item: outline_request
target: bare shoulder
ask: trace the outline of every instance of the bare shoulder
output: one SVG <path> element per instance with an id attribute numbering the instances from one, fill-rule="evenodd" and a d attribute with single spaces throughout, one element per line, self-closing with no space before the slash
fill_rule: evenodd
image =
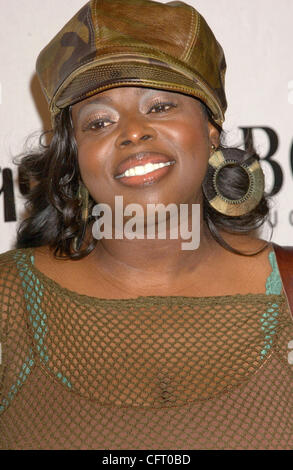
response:
<path id="1" fill-rule="evenodd" d="M 220 235 L 229 243 L 234 245 L 232 246 L 240 250 L 256 251 L 263 247 L 265 244 L 269 243 L 270 248 L 272 244 L 268 242 L 264 239 L 259 236 L 256 232 L 252 232 L 248 234 L 239 234 L 227 232 L 223 230 L 219 230 Z"/>
<path id="2" fill-rule="evenodd" d="M 58 265 L 60 268 L 60 262 L 57 266 L 57 261 L 52 251 L 49 246 L 40 246 L 42 247 L 38 247 L 34 248 L 34 263 L 35 267 L 46 275 L 50 277 L 50 275 L 52 271 L 56 271 Z"/>
<path id="3" fill-rule="evenodd" d="M 35 248 L 34 255 L 34 261 L 35 267 L 45 275 L 56 282 L 63 287 L 86 294 L 95 295 L 96 285 L 98 278 L 91 275 L 90 269 L 90 265 L 88 261 L 88 256 L 79 260 L 67 259 L 59 259 L 55 257 L 54 252 L 49 246 Z"/>
<path id="4" fill-rule="evenodd" d="M 241 285 L 245 286 L 245 291 L 253 293 L 260 293 L 265 292 L 265 285 L 268 277 L 272 271 L 272 267 L 269 255 L 273 250 L 272 244 L 254 234 L 246 235 L 237 235 L 220 232 L 226 242 L 235 249 L 246 254 L 252 254 L 249 256 L 237 255 L 223 248 L 219 259 L 226 275 L 223 278 L 234 280 L 235 289 L 240 291 Z"/>
<path id="5" fill-rule="evenodd" d="M 271 251 L 273 251 L 273 247 L 271 242 L 269 242 L 253 233 L 245 235 L 234 234 L 221 231 L 220 233 L 226 242 L 233 248 L 246 255 L 250 255 L 251 256 L 236 255 L 225 249 L 221 250 L 227 258 L 227 261 L 233 259 L 234 263 L 238 259 L 240 263 L 246 260 L 249 262 L 250 259 L 254 263 L 260 265 L 267 265 L 268 256 Z"/>
<path id="6" fill-rule="evenodd" d="M 40 271 L 46 276 L 66 287 L 68 280 L 76 278 L 77 267 L 76 263 L 79 263 L 70 259 L 57 259 L 54 254 L 54 251 L 47 244 L 46 246 L 38 247 L 34 249 L 34 264 L 36 268 Z M 67 286 L 70 287 L 70 284 Z"/>

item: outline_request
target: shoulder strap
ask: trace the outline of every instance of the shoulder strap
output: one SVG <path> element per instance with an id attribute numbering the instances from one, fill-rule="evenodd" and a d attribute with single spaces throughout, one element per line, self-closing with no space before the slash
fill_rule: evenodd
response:
<path id="1" fill-rule="evenodd" d="M 293 246 L 281 246 L 275 243 L 272 243 L 276 256 L 276 258 L 281 278 L 284 290 L 291 313 L 293 319 Z"/>

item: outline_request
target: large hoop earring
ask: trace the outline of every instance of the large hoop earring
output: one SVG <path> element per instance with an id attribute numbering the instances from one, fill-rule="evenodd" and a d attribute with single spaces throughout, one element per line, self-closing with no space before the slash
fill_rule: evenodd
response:
<path id="1" fill-rule="evenodd" d="M 77 193 L 77 199 L 79 200 L 79 204 L 81 207 L 81 218 L 80 229 L 79 233 L 73 240 L 73 245 L 74 251 L 78 252 L 80 249 L 80 247 L 84 238 L 88 221 L 89 215 L 89 193 L 86 187 L 83 183 L 84 182 L 80 181 Z"/>
<path id="2" fill-rule="evenodd" d="M 210 205 L 217 211 L 225 215 L 235 217 L 244 215 L 252 211 L 258 205 L 262 198 L 264 193 L 264 175 L 261 167 L 257 159 L 253 159 L 250 163 L 241 160 L 245 152 L 238 149 L 222 149 L 214 152 L 209 159 L 209 164 L 207 174 L 202 186 L 204 194 Z M 220 193 L 217 183 L 217 179 L 220 171 L 225 167 L 230 165 L 241 167 L 247 173 L 249 180 L 249 186 L 245 195 L 238 199 L 229 199 Z"/>

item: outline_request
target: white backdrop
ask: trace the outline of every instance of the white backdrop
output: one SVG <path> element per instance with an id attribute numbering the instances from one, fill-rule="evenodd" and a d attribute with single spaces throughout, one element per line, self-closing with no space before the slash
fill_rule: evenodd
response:
<path id="1" fill-rule="evenodd" d="M 275 226 L 272 240 L 283 245 L 293 245 L 293 171 L 291 161 L 293 157 L 293 63 L 292 59 L 293 39 L 292 25 L 293 11 L 293 0 L 187 0 L 204 16 L 224 49 L 228 66 L 226 84 L 228 107 L 224 128 L 228 135 L 228 143 L 237 144 L 243 140 L 243 127 L 254 127 L 253 135 L 257 149 L 262 157 L 266 157 L 271 149 L 275 170 L 270 162 L 261 160 L 266 178 L 266 190 L 270 191 L 279 184 L 279 188 L 271 206 L 271 220 Z M 15 2 L 0 0 L 1 11 L 0 24 L 0 53 L 1 57 L 0 82 L 0 188 L 0 253 L 10 249 L 14 241 L 16 228 L 23 210 L 23 200 L 18 189 L 16 169 L 11 158 L 21 152 L 27 136 L 35 131 L 41 131 L 44 123 L 50 128 L 50 119 L 34 72 L 37 54 L 85 2 L 84 0 L 19 0 Z M 15 202 L 15 222 L 12 212 L 4 214 L 4 199 L 11 208 Z M 270 231 L 265 226 L 262 237 L 268 239 Z M 9 184 L 9 169 L 12 173 L 13 184 Z M 272 147 L 274 142 L 278 144 L 276 148 Z"/>

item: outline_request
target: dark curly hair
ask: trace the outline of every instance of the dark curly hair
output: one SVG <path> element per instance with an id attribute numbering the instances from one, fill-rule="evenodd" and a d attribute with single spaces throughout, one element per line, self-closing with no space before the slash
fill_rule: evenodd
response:
<path id="1" fill-rule="evenodd" d="M 42 133 L 39 139 L 38 149 L 28 151 L 18 157 L 14 158 L 14 162 L 19 168 L 19 183 L 30 188 L 25 197 L 25 207 L 28 213 L 17 229 L 16 248 L 34 247 L 48 245 L 53 249 L 56 258 L 80 259 L 88 255 L 95 247 L 98 241 L 91 236 L 87 239 L 85 248 L 74 251 L 73 246 L 74 237 L 80 237 L 83 230 L 81 226 L 81 207 L 77 195 L 80 179 L 80 174 L 77 155 L 77 147 L 71 119 L 70 108 L 65 108 L 56 117 L 53 130 Z M 230 233 L 239 234 L 248 234 L 257 229 L 267 221 L 269 215 L 268 196 L 264 194 L 258 205 L 248 214 L 236 217 L 226 216 L 213 209 L 203 194 L 203 216 L 212 235 L 217 242 L 226 249 L 239 255 L 252 256 L 262 251 L 267 247 L 268 243 L 258 251 L 253 253 L 243 253 L 230 246 L 218 232 L 218 228 Z M 219 174 L 217 181 L 218 188 L 223 195 L 232 199 L 241 198 L 247 192 L 248 184 L 248 177 L 241 167 L 234 166 L 230 168 L 223 168 Z M 217 128 L 220 134 L 221 142 L 219 150 L 227 148 L 223 143 L 223 130 L 213 119 L 210 110 L 202 103 L 203 108 L 208 120 Z M 253 158 L 259 159 L 256 153 L 250 149 L 243 152 L 243 161 Z M 89 195 L 89 215 L 96 203 Z M 88 227 L 96 220 L 90 215 Z M 49 137 L 49 142 L 45 141 Z"/>

